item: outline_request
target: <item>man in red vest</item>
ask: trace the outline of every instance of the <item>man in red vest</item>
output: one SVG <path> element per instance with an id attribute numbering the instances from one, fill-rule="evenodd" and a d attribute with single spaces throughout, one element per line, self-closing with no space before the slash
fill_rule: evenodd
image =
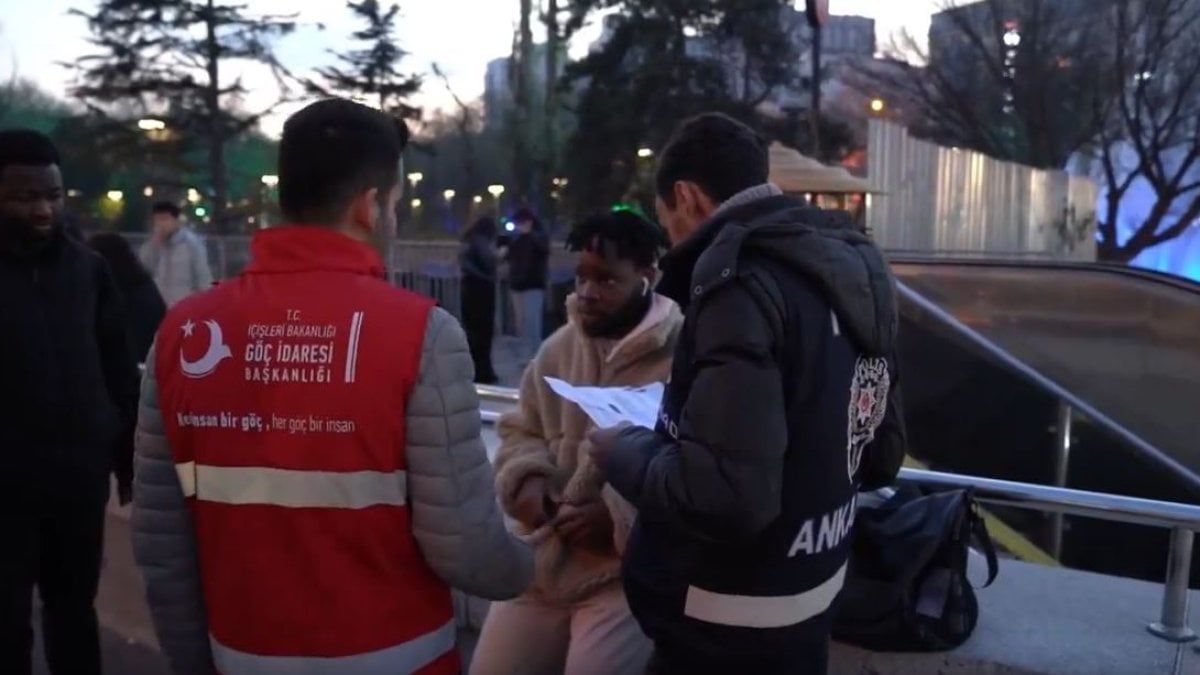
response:
<path id="1" fill-rule="evenodd" d="M 488 599 L 512 599 L 526 587 L 532 574 L 531 552 L 506 531 L 495 501 L 492 472 L 480 436 L 480 417 L 467 341 L 457 322 L 430 300 L 388 285 L 378 251 L 394 236 L 402 151 L 408 136 L 402 124 L 363 105 L 336 99 L 314 103 L 287 120 L 279 150 L 279 203 L 292 226 L 263 230 L 252 241 L 253 261 L 239 277 L 175 305 L 160 328 L 143 383 L 136 460 L 134 539 L 160 644 L 176 674 L 304 673 L 309 675 L 458 674 L 451 586 Z"/>

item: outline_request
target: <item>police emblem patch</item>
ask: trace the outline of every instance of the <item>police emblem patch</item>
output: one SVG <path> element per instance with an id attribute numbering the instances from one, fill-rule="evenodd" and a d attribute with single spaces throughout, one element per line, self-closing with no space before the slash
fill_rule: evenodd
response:
<path id="1" fill-rule="evenodd" d="M 866 445 L 870 443 L 885 414 L 890 383 L 889 371 L 886 359 L 879 357 L 859 357 L 856 362 L 851 384 L 848 411 L 847 441 L 848 479 L 853 483 Z"/>

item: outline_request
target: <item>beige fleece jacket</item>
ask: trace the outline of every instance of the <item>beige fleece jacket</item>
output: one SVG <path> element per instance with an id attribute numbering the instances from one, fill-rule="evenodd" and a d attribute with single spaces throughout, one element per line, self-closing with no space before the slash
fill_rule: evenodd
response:
<path id="1" fill-rule="evenodd" d="M 532 476 L 546 476 L 566 501 L 578 503 L 598 498 L 604 500 L 614 524 L 613 547 L 605 554 L 566 545 L 548 525 L 529 535 L 535 546 L 535 579 L 529 593 L 550 601 L 571 602 L 581 600 L 619 577 L 620 557 L 635 515 L 633 507 L 608 487 L 588 456 L 586 436 L 593 426 L 581 408 L 560 398 L 545 382 L 546 375 L 582 386 L 640 386 L 668 379 L 673 351 L 684 318 L 678 306 L 666 297 L 655 295 L 650 309 L 641 324 L 620 341 L 591 339 L 578 328 L 573 296 L 567 302 L 569 322 L 548 338 L 522 377 L 519 408 L 501 417 L 498 426 L 501 443 L 495 459 L 497 493 L 504 509 L 511 514 L 516 494 L 524 480 Z"/>

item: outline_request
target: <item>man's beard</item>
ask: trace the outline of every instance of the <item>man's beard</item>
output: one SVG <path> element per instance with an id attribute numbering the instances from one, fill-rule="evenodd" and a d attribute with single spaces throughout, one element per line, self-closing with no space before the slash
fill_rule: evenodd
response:
<path id="1" fill-rule="evenodd" d="M 584 327 L 584 331 L 589 337 L 601 339 L 612 339 L 619 340 L 627 335 L 638 326 L 645 317 L 650 308 L 653 298 L 652 294 L 634 294 L 625 305 L 601 322 Z"/>
<path id="2" fill-rule="evenodd" d="M 63 229 L 62 223 L 57 220 L 52 221 L 50 230 L 45 232 L 38 232 L 31 222 L 10 218 L 0 218 L 0 251 L 21 256 L 29 256 L 39 254 L 53 244 L 61 236 Z"/>

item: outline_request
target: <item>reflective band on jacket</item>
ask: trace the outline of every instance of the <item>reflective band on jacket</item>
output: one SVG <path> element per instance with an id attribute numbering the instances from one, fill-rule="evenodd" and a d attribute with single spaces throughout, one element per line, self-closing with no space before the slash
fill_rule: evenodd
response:
<path id="1" fill-rule="evenodd" d="M 366 471 L 344 472 L 310 471 L 255 467 L 230 467 L 206 465 L 187 462 L 175 465 L 184 495 L 202 501 L 238 505 L 273 505 L 298 508 L 333 508 L 356 509 L 379 505 L 403 506 L 406 501 L 406 475 L 405 471 L 387 472 Z"/>
<path id="2" fill-rule="evenodd" d="M 684 613 L 688 617 L 710 623 L 731 626 L 755 628 L 776 628 L 795 625 L 827 611 L 843 586 L 847 568 L 845 563 L 834 575 L 813 589 L 790 596 L 750 596 L 721 594 L 692 586 L 688 588 Z"/>
<path id="3" fill-rule="evenodd" d="M 211 639 L 214 664 L 218 670 L 226 675 L 376 675 L 383 673 L 398 675 L 409 675 L 428 665 L 455 648 L 457 630 L 453 620 L 436 630 L 404 643 L 378 651 L 342 657 L 261 656 L 238 651 L 220 644 L 215 638 Z"/>

